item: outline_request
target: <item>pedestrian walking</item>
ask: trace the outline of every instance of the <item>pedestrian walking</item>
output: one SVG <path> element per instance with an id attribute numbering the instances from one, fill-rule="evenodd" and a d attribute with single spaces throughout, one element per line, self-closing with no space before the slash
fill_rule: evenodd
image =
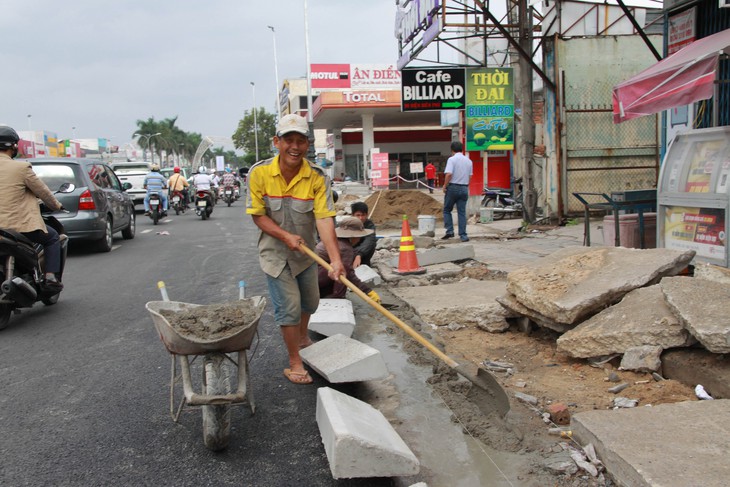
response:
<path id="1" fill-rule="evenodd" d="M 433 190 L 436 185 L 436 168 L 433 163 L 429 162 L 424 169 L 428 187 L 429 193 L 433 194 Z"/>
<path id="2" fill-rule="evenodd" d="M 469 241 L 466 230 L 466 207 L 469 195 L 469 182 L 473 172 L 472 161 L 463 154 L 463 146 L 461 142 L 457 141 L 451 143 L 452 156 L 447 161 L 443 189 L 445 193 L 443 214 L 444 218 L 445 234 L 441 239 L 448 239 L 454 237 L 454 231 L 452 213 L 454 205 L 456 205 L 458 221 L 458 233 L 462 242 Z"/>

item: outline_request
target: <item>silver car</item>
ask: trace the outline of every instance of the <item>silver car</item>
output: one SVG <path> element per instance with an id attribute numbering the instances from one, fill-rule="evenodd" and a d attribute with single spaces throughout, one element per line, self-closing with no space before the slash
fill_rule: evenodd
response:
<path id="1" fill-rule="evenodd" d="M 121 232 L 124 239 L 132 239 L 135 235 L 136 224 L 133 200 L 126 192 L 132 185 L 126 183 L 122 183 L 112 169 L 100 160 L 79 158 L 37 158 L 28 160 L 32 165 L 34 171 L 53 192 L 57 191 L 63 183 L 71 183 L 76 186 L 73 192 L 63 194 L 59 193 L 56 197 L 69 213 L 58 213 L 54 215 L 64 227 L 66 235 L 72 240 L 85 240 L 95 242 L 96 249 L 102 252 L 109 252 L 112 247 L 114 233 Z"/>

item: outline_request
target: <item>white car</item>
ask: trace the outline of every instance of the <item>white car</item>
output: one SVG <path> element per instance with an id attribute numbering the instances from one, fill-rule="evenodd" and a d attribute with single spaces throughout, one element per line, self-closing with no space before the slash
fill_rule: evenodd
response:
<path id="1" fill-rule="evenodd" d="M 146 162 L 117 162 L 112 164 L 112 168 L 122 183 L 128 182 L 132 185 L 131 189 L 127 190 L 127 194 L 133 199 L 135 205 L 143 205 L 144 199 L 146 195 L 146 191 L 144 188 L 144 179 L 149 172 L 151 165 Z"/>

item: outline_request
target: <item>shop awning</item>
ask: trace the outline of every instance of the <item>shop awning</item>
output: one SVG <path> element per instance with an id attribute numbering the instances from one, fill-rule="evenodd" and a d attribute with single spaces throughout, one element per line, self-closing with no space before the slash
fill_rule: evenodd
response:
<path id="1" fill-rule="evenodd" d="M 628 120 L 712 97 L 719 54 L 730 49 L 730 28 L 723 31 L 695 41 L 682 49 L 629 79 L 615 86 L 613 90 L 613 104 L 614 124 Z"/>

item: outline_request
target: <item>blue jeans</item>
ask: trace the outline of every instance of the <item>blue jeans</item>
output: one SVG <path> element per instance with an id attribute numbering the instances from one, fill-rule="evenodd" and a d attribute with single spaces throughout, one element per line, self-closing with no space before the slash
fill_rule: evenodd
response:
<path id="1" fill-rule="evenodd" d="M 168 201 L 167 194 L 165 190 L 159 192 L 153 191 L 147 193 L 144 200 L 144 206 L 145 212 L 149 212 L 150 210 L 149 200 L 152 193 L 157 193 L 160 197 L 162 204 L 163 211 L 168 211 Z"/>
<path id="2" fill-rule="evenodd" d="M 455 204 L 457 209 L 459 237 L 463 239 L 467 238 L 466 225 L 466 207 L 469 195 L 468 186 L 464 186 L 449 184 L 446 193 L 444 200 L 444 208 L 443 212 L 445 229 L 446 235 L 454 235 L 453 219 L 451 213 Z"/>

